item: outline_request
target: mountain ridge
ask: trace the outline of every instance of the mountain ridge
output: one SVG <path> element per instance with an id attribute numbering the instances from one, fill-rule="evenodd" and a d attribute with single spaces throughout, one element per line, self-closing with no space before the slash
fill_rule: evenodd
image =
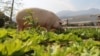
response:
<path id="1" fill-rule="evenodd" d="M 94 8 L 93 8 L 86 10 L 74 11 L 67 10 L 63 10 L 57 13 L 56 12 L 57 16 L 59 16 L 61 19 L 64 18 L 75 16 L 90 15 L 100 14 L 100 9 Z"/>

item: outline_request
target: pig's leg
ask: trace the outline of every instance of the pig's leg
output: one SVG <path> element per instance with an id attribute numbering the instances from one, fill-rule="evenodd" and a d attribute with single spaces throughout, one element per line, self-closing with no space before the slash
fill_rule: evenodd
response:
<path id="1" fill-rule="evenodd" d="M 17 26 L 18 31 L 20 31 L 24 30 L 24 26 L 20 25 Z"/>

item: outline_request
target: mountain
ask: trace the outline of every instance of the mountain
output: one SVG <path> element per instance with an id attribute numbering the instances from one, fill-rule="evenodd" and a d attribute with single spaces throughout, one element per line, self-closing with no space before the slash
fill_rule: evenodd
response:
<path id="1" fill-rule="evenodd" d="M 87 15 L 91 15 L 100 14 L 100 9 L 92 8 L 91 9 L 78 11 L 70 11 L 64 10 L 57 13 L 56 13 L 60 18 L 64 18 L 68 17 L 77 16 Z"/>

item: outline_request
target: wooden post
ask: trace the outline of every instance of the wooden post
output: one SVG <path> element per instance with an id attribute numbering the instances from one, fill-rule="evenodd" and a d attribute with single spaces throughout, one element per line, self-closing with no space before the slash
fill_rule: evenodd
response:
<path id="1" fill-rule="evenodd" d="M 97 25 L 100 26 L 100 16 L 98 16 L 98 18 L 97 21 L 98 19 Z"/>
<path id="2" fill-rule="evenodd" d="M 68 19 L 67 18 L 66 23 L 67 21 L 67 27 L 69 23 Z"/>
<path id="3" fill-rule="evenodd" d="M 12 0 L 11 11 L 9 22 L 10 23 L 12 23 L 12 19 L 13 13 L 14 1 L 15 0 Z"/>

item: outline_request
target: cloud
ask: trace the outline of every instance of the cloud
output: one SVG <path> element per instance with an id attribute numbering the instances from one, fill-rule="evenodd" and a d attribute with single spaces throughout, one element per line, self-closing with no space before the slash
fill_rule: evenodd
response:
<path id="1" fill-rule="evenodd" d="M 99 7 L 100 3 L 100 0 L 70 0 L 70 1 L 74 6 L 76 9 L 77 10 L 86 10 L 92 8 L 96 8 L 100 9 L 100 5 Z"/>
<path id="2" fill-rule="evenodd" d="M 37 7 L 49 10 L 55 12 L 57 12 L 63 10 L 75 10 L 75 6 L 69 1 L 71 0 L 23 0 L 24 6 L 23 5 L 24 8 L 33 7 Z"/>
<path id="3" fill-rule="evenodd" d="M 72 4 L 70 0 L 60 0 L 59 2 L 61 5 L 62 6 L 66 9 L 69 10 L 75 10 L 75 6 Z"/>

